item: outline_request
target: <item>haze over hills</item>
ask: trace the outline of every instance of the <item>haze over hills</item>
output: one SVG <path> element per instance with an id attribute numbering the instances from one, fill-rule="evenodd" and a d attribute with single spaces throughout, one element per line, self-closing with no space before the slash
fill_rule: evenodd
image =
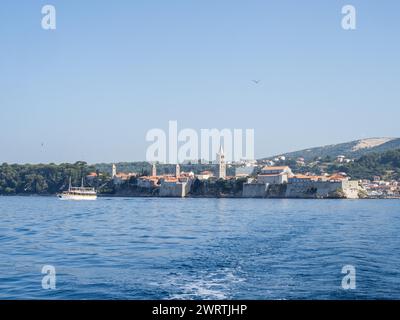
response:
<path id="1" fill-rule="evenodd" d="M 379 137 L 377 138 L 369 138 L 343 143 L 310 148 L 297 151 L 280 154 L 288 158 L 294 158 L 303 157 L 307 162 L 317 157 L 336 157 L 340 154 L 349 158 L 358 158 L 369 153 L 382 152 L 389 150 L 400 149 L 400 138 L 395 138 Z"/>

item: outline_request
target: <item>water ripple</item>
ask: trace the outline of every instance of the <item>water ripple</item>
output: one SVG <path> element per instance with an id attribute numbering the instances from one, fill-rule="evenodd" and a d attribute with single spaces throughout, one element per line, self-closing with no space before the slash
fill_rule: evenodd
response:
<path id="1" fill-rule="evenodd" d="M 0 299 L 246 299 L 366 299 L 389 298 L 400 299 L 399 252 L 400 205 L 398 201 L 341 201 L 337 200 L 317 201 L 308 200 L 212 199 L 102 198 L 94 202 L 67 202 L 48 197 L 0 197 Z M 342 267 L 349 264 L 354 265 L 357 271 L 357 289 L 353 291 L 341 290 Z M 44 265 L 54 265 L 57 273 L 57 290 L 45 290 L 41 288 L 42 275 L 41 270 Z"/>

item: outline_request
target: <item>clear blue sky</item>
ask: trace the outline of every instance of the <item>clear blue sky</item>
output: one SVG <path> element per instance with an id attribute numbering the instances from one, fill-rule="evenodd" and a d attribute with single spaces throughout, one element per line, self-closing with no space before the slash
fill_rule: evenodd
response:
<path id="1" fill-rule="evenodd" d="M 145 135 L 150 128 L 167 128 L 169 120 L 178 120 L 179 128 L 255 128 L 255 156 L 260 157 L 303 148 L 379 136 L 398 137 L 400 113 L 400 1 L 344 1 L 190 0 L 102 1 L 53 0 L 39 1 L 6 0 L 0 2 L 0 162 L 58 162 L 82 160 L 89 162 L 133 161 L 144 159 L 147 146 Z M 47 32 L 41 28 L 41 6 L 52 3 L 57 9 L 57 30 Z M 350 3 L 357 8 L 357 30 L 347 32 L 341 28 L 341 7 Z M 252 79 L 262 80 L 257 86 Z"/>

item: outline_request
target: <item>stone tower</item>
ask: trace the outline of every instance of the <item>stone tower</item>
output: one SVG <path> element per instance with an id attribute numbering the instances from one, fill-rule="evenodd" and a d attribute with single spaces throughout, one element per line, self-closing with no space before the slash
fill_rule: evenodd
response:
<path id="1" fill-rule="evenodd" d="M 175 177 L 178 178 L 180 177 L 180 165 L 178 164 L 176 164 Z"/>
<path id="2" fill-rule="evenodd" d="M 217 159 L 218 163 L 217 176 L 219 179 L 225 179 L 226 177 L 226 166 L 225 157 L 222 146 L 220 146 L 219 154 L 218 152 L 217 155 Z"/>
<path id="3" fill-rule="evenodd" d="M 116 165 L 114 164 L 112 164 L 112 178 L 116 177 L 117 172 Z"/>
<path id="4" fill-rule="evenodd" d="M 152 171 L 151 176 L 157 176 L 157 170 L 156 165 L 154 162 L 152 165 Z"/>

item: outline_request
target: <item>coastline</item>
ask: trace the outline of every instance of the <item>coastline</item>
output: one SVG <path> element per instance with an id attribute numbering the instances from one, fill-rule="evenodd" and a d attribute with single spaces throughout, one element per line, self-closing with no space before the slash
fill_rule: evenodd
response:
<path id="1" fill-rule="evenodd" d="M 266 200 L 277 199 L 300 200 L 400 200 L 400 196 L 398 197 L 369 197 L 354 199 L 349 198 L 333 197 L 320 197 L 316 198 L 304 197 L 256 197 L 254 198 L 238 196 L 229 195 L 225 196 L 217 196 L 207 195 L 203 196 L 193 195 L 194 196 L 189 195 L 185 197 L 165 197 L 153 195 L 133 195 L 125 194 L 121 195 L 115 194 L 98 194 L 98 198 L 149 198 L 172 199 L 245 199 Z M 56 194 L 24 194 L 12 194 L 6 195 L 0 194 L 0 197 L 26 197 L 39 198 L 52 197 L 56 198 Z"/>

